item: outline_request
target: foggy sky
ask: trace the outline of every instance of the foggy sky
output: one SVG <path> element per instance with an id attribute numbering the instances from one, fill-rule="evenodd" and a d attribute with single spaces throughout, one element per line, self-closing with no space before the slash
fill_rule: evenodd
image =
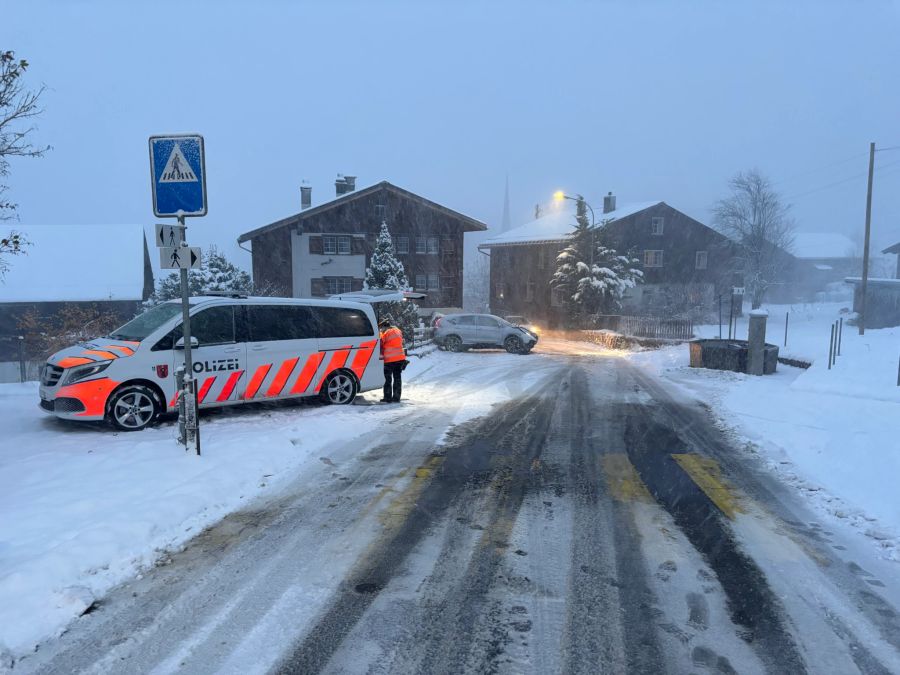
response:
<path id="1" fill-rule="evenodd" d="M 900 147 L 900 9 L 889 2 L 730 2 L 544 3 L 266 2 L 33 2 L 5 3 L 0 12 L 0 45 L 31 61 L 27 82 L 48 85 L 36 140 L 54 147 L 44 159 L 14 161 L 9 185 L 23 224 L 153 223 L 146 138 L 157 133 L 197 131 L 205 135 L 210 215 L 189 221 L 191 244 L 219 243 L 234 260 L 249 268 L 249 256 L 235 248 L 237 234 L 299 211 L 299 181 L 311 181 L 314 205 L 333 196 L 336 173 L 357 174 L 359 188 L 384 179 L 499 227 L 505 177 L 509 177 L 513 226 L 529 220 L 536 204 L 558 189 L 598 196 L 612 190 L 621 202 L 661 199 L 705 222 L 734 171 L 756 167 L 771 177 L 793 207 L 799 229 L 862 235 L 868 143 Z M 900 149 L 878 153 L 872 239 L 880 247 L 900 240 Z"/>

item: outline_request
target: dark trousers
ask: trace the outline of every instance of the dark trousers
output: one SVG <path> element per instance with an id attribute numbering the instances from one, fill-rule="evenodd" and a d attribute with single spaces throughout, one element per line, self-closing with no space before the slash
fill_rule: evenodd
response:
<path id="1" fill-rule="evenodd" d="M 394 401 L 399 401 L 401 397 L 403 360 L 384 364 L 384 372 L 385 382 L 383 392 L 383 399 Z"/>

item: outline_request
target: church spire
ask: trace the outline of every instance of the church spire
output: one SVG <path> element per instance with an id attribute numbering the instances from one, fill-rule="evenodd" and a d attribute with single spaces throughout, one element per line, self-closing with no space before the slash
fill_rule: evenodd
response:
<path id="1" fill-rule="evenodd" d="M 511 226 L 510 217 L 509 183 L 508 173 L 506 177 L 505 188 L 504 203 L 502 215 L 501 227 L 501 231 L 505 232 L 509 230 Z"/>

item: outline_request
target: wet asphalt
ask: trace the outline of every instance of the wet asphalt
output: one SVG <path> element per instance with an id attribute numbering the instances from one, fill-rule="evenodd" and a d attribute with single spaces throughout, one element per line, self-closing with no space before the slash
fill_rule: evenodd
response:
<path id="1" fill-rule="evenodd" d="M 497 673 L 900 673 L 900 633 L 894 608 L 863 579 L 844 573 L 847 562 L 823 551 L 822 541 L 794 527 L 778 511 L 784 499 L 731 460 L 737 453 L 703 409 L 674 400 L 654 381 L 617 359 L 585 360 L 563 354 L 549 357 L 555 362 L 540 387 L 516 396 L 483 418 L 452 428 L 440 446 L 421 430 L 422 418 L 411 417 L 359 461 L 359 471 L 340 477 L 343 483 L 291 495 L 243 520 L 235 513 L 136 589 L 123 587 L 100 607 L 97 627 L 74 637 L 45 662 L 35 661 L 34 672 Z M 267 659 L 241 661 L 229 653 L 242 636 L 261 629 L 273 632 Z M 284 599 L 298 586 L 314 588 L 321 601 L 313 617 L 292 622 Z M 174 657 L 175 635 L 203 625 L 203 613 L 221 618 Z M 824 584 L 847 603 L 809 598 L 802 584 Z M 320 560 L 349 547 L 345 561 L 325 576 Z M 784 554 L 794 543 L 814 553 L 814 562 Z M 742 539 L 749 521 L 765 545 Z M 437 429 L 451 421 L 451 412 L 431 415 Z M 244 580 L 265 561 L 253 588 Z M 798 598 L 783 589 L 796 584 Z"/>

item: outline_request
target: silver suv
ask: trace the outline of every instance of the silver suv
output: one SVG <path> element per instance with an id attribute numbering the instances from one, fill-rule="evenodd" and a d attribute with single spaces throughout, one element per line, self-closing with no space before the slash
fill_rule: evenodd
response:
<path id="1" fill-rule="evenodd" d="M 492 348 L 501 347 L 511 353 L 528 354 L 538 341 L 538 336 L 524 327 L 516 326 L 497 316 L 485 314 L 449 314 L 439 319 L 435 327 L 434 342 L 440 347 L 456 352 L 472 348 Z"/>

